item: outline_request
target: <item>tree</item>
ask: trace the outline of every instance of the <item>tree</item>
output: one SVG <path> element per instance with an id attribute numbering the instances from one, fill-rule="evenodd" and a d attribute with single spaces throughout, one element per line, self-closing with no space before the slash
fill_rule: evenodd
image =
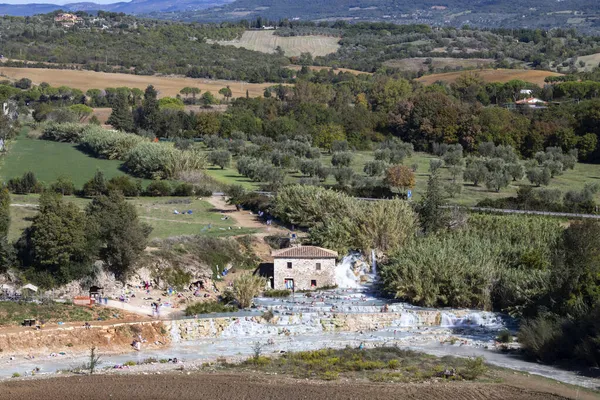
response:
<path id="1" fill-rule="evenodd" d="M 156 133 L 159 126 L 160 118 L 159 107 L 159 103 L 157 98 L 158 94 L 154 86 L 150 85 L 145 90 L 139 117 L 139 125 L 142 129 Z"/>
<path id="2" fill-rule="evenodd" d="M 229 86 L 226 87 L 219 90 L 219 94 L 221 94 L 225 99 L 227 102 L 232 96 L 232 91 Z"/>
<path id="3" fill-rule="evenodd" d="M 241 309 L 248 308 L 252 303 L 253 298 L 257 296 L 260 292 L 264 290 L 266 286 L 266 280 L 259 276 L 251 274 L 246 274 L 234 280 L 233 285 L 233 291 L 234 297 Z"/>
<path id="4" fill-rule="evenodd" d="M 8 237 L 8 232 L 10 224 L 10 194 L 8 188 L 4 187 L 0 189 L 0 239 Z"/>
<path id="5" fill-rule="evenodd" d="M 498 192 L 503 188 L 507 187 L 510 181 L 510 174 L 504 169 L 498 170 L 489 171 L 486 176 L 485 180 L 487 188 L 494 190 Z"/>
<path id="6" fill-rule="evenodd" d="M 64 196 L 67 195 L 72 195 L 75 191 L 75 187 L 72 181 L 69 177 L 61 176 L 57 178 L 57 180 L 50 185 L 50 190 L 51 190 Z"/>
<path id="7" fill-rule="evenodd" d="M 411 168 L 403 165 L 393 165 L 386 170 L 385 182 L 389 187 L 394 188 L 402 189 L 403 190 L 414 187 L 415 183 L 415 175 Z"/>
<path id="8" fill-rule="evenodd" d="M 404 79 L 399 79 L 385 78 L 381 77 L 376 81 L 371 91 L 370 96 L 371 103 L 372 103 L 375 110 L 385 112 L 392 111 L 402 99 L 406 98 L 412 91 L 410 83 Z"/>
<path id="9" fill-rule="evenodd" d="M 387 165 L 384 161 L 378 160 L 374 160 L 372 161 L 368 161 L 365 165 L 363 169 L 363 172 L 368 175 L 368 176 L 373 177 L 379 176 L 383 174 L 385 170 Z"/>
<path id="10" fill-rule="evenodd" d="M 435 233 L 446 225 L 445 211 L 440 207 L 443 205 L 444 199 L 443 189 L 440 184 L 438 173 L 434 173 L 429 176 L 426 193 L 418 207 L 419 218 L 422 229 L 427 234 Z"/>
<path id="11" fill-rule="evenodd" d="M 224 150 L 216 150 L 211 152 L 210 152 L 208 156 L 208 160 L 211 164 L 219 166 L 222 169 L 229 166 L 231 162 L 231 152 Z"/>
<path id="12" fill-rule="evenodd" d="M 355 175 L 353 169 L 349 167 L 343 167 L 339 168 L 335 168 L 333 172 L 333 174 L 339 186 L 349 186 L 351 182 Z"/>
<path id="13" fill-rule="evenodd" d="M 429 169 L 430 173 L 435 173 L 439 168 L 443 167 L 444 163 L 443 160 L 437 159 L 431 159 L 429 163 Z"/>
<path id="14" fill-rule="evenodd" d="M 113 104 L 111 114 L 106 122 L 118 130 L 122 130 L 127 132 L 131 132 L 134 130 L 134 126 L 133 117 L 129 103 L 125 93 L 119 92 Z"/>
<path id="15" fill-rule="evenodd" d="M 26 78 L 22 78 L 20 79 L 14 83 L 14 86 L 17 88 L 25 90 L 30 89 L 32 85 L 32 81 L 30 79 Z"/>
<path id="16" fill-rule="evenodd" d="M 196 102 L 196 96 L 200 94 L 201 92 L 200 88 L 192 87 L 190 89 L 190 93 L 192 96 L 192 98 L 195 105 Z"/>
<path id="17" fill-rule="evenodd" d="M 184 88 L 180 90 L 180 94 L 184 95 L 186 100 L 191 93 L 191 89 L 193 88 L 188 87 L 184 87 Z"/>
<path id="18" fill-rule="evenodd" d="M 88 197 L 93 197 L 105 194 L 109 191 L 108 190 L 105 178 L 103 172 L 98 170 L 93 177 L 89 181 L 85 183 L 82 190 L 84 195 Z"/>
<path id="19" fill-rule="evenodd" d="M 515 163 L 511 163 L 506 166 L 506 170 L 511 177 L 512 177 L 513 181 L 521 180 L 524 177 L 525 173 L 525 169 L 524 167 L 521 163 L 517 162 Z"/>
<path id="20" fill-rule="evenodd" d="M 210 91 L 206 91 L 202 96 L 202 101 L 205 106 L 209 106 L 215 104 L 217 104 L 217 100 L 214 96 Z"/>
<path id="21" fill-rule="evenodd" d="M 314 145 L 321 148 L 331 152 L 331 148 L 334 142 L 339 141 L 346 140 L 346 135 L 344 129 L 341 125 L 331 124 L 326 124 L 328 125 L 323 125 L 317 128 L 317 131 L 314 138 Z"/>
<path id="22" fill-rule="evenodd" d="M 532 167 L 526 171 L 526 175 L 529 181 L 533 184 L 539 187 L 541 185 L 547 186 L 550 182 L 551 178 L 551 173 L 549 168 Z"/>
<path id="23" fill-rule="evenodd" d="M 76 104 L 69 106 L 69 110 L 71 110 L 76 116 L 80 122 L 83 122 L 92 114 L 93 110 L 92 108 L 86 105 L 82 104 Z"/>
<path id="24" fill-rule="evenodd" d="M 73 279 L 80 278 L 85 269 L 74 269 L 73 266 L 80 266 L 89 261 L 90 249 L 86 236 L 86 217 L 74 203 L 65 203 L 61 195 L 51 192 L 44 192 L 40 197 L 38 214 L 34 217 L 31 227 L 26 229 L 21 239 L 21 259 L 25 266 L 31 266 L 38 270 L 55 275 L 59 281 L 65 283 Z"/>
<path id="25" fill-rule="evenodd" d="M 148 238 L 152 228 L 145 224 L 140 222 L 134 205 L 127 202 L 121 193 L 112 191 L 107 195 L 97 196 L 86 208 L 86 213 L 90 227 L 88 235 L 99 250 L 100 259 L 105 262 L 109 269 L 115 273 L 119 278 L 125 278 L 146 247 Z"/>
<path id="26" fill-rule="evenodd" d="M 469 162 L 466 168 L 463 173 L 463 180 L 473 182 L 474 186 L 478 186 L 480 182 L 484 181 L 488 171 L 483 161 L 475 159 Z"/>
<path id="27" fill-rule="evenodd" d="M 349 152 L 335 152 L 332 157 L 331 161 L 332 165 L 339 168 L 340 167 L 348 167 L 351 165 L 352 159 L 352 154 Z"/>

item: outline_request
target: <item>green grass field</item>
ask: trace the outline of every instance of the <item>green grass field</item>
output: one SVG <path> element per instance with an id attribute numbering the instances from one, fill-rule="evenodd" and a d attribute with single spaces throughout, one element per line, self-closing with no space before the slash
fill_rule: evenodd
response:
<path id="1" fill-rule="evenodd" d="M 204 200 L 188 198 L 173 198 L 169 197 L 155 198 L 141 197 L 127 200 L 135 205 L 141 220 L 154 228 L 149 239 L 159 239 L 182 235 L 197 235 L 217 237 L 250 234 L 255 232 L 251 229 L 240 228 L 235 220 L 231 218 L 224 220 L 223 215 L 215 211 L 210 203 Z M 14 195 L 10 198 L 12 203 L 11 212 L 11 224 L 9 234 L 9 240 L 15 240 L 20 236 L 23 230 L 30 225 L 32 218 L 37 214 L 38 195 Z M 91 200 L 68 196 L 65 199 L 78 205 L 83 209 Z M 192 210 L 193 214 L 174 214 L 175 209 L 180 212 Z"/>
<path id="2" fill-rule="evenodd" d="M 121 162 L 116 160 L 102 160 L 91 157 L 80 151 L 72 144 L 47 141 L 28 138 L 22 133 L 18 139 L 10 142 L 8 152 L 0 158 L 0 179 L 5 182 L 12 178 L 20 176 L 29 171 L 33 172 L 39 180 L 48 183 L 55 181 L 58 177 L 65 176 L 71 178 L 76 187 L 80 187 L 94 175 L 97 169 L 102 171 L 107 179 L 126 174 L 120 170 Z"/>
<path id="3" fill-rule="evenodd" d="M 47 304 L 4 302 L 0 302 L 0 326 L 20 325 L 24 319 L 29 319 L 33 318 L 47 322 L 45 323 L 63 321 L 61 322 L 102 320 L 115 319 L 115 310 L 97 306 L 89 308 L 67 304 L 55 303 Z"/>

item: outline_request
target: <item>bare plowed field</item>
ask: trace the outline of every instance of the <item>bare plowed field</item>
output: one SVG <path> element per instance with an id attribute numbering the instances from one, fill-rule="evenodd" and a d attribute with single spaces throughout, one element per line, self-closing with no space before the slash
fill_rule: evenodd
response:
<path id="1" fill-rule="evenodd" d="M 399 399 L 408 400 L 438 400 L 442 399 L 463 400 L 553 400 L 570 398 L 569 393 L 558 386 L 554 389 L 550 383 L 535 384 L 530 387 L 513 384 L 490 384 L 459 382 L 439 382 L 416 384 L 357 383 L 352 381 L 334 382 L 295 380 L 278 375 L 269 377 L 252 375 L 192 373 L 182 372 L 178 373 L 163 373 L 159 375 L 109 375 L 81 376 L 35 380 L 11 381 L 0 384 L 0 399 L 25 400 L 71 399 L 88 400 L 94 399 L 163 400 L 175 399 L 180 400 L 194 399 L 231 400 L 239 399 L 254 400 L 284 399 L 289 400 L 303 399 L 354 400 L 358 399 L 381 400 Z M 595 398 L 585 393 L 578 393 L 581 399 Z M 537 382 L 538 378 L 527 378 Z"/>
<path id="2" fill-rule="evenodd" d="M 562 76 L 562 74 L 553 72 L 536 70 L 500 69 L 485 69 L 481 70 L 473 71 L 480 75 L 485 82 L 496 82 L 505 83 L 511 80 L 521 80 L 535 84 L 540 86 L 544 86 L 544 79 L 549 76 Z M 460 72 L 455 72 L 427 75 L 417 79 L 417 80 L 426 85 L 430 85 L 438 81 L 443 81 L 449 83 L 454 82 L 459 76 L 466 72 L 462 71 Z"/>
<path id="3" fill-rule="evenodd" d="M 36 86 L 44 81 L 55 87 L 66 86 L 86 91 L 93 88 L 102 89 L 110 87 L 126 87 L 144 89 L 149 85 L 154 85 L 159 92 L 159 97 L 174 96 L 179 93 L 181 89 L 187 86 L 200 88 L 202 92 L 210 91 L 219 98 L 218 91 L 229 85 L 235 97 L 244 97 L 247 89 L 251 97 L 262 96 L 265 88 L 272 84 L 257 84 L 235 81 L 200 79 L 172 76 L 149 76 L 114 73 L 108 73 L 80 70 L 66 70 L 35 68 L 0 67 L 0 74 L 13 79 L 30 78 Z"/>
<path id="4" fill-rule="evenodd" d="M 315 56 L 324 56 L 337 51 L 339 47 L 339 38 L 335 37 L 311 35 L 306 36 L 283 37 L 274 35 L 274 31 L 245 31 L 241 38 L 231 41 L 219 41 L 218 43 L 222 45 L 231 45 L 237 47 L 242 47 L 251 50 L 267 53 L 274 53 L 277 47 L 281 47 L 286 56 L 298 56 L 304 52 L 308 52 Z"/>

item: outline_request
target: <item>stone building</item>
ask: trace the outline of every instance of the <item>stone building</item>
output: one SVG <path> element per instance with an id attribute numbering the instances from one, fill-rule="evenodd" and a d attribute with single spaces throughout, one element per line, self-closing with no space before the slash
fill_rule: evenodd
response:
<path id="1" fill-rule="evenodd" d="M 336 285 L 335 272 L 336 260 L 338 256 L 337 252 L 314 246 L 298 246 L 275 251 L 272 254 L 274 259 L 273 282 L 274 289 L 279 290 L 285 289 L 304 290 L 308 290 L 315 289 L 319 287 Z"/>

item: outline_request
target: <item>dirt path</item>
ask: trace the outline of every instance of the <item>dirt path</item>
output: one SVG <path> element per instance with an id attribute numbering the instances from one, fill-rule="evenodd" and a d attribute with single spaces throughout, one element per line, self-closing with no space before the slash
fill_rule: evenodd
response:
<path id="1" fill-rule="evenodd" d="M 215 211 L 224 213 L 232 217 L 240 227 L 255 229 L 259 230 L 259 234 L 256 236 L 262 236 L 278 234 L 288 235 L 289 231 L 283 227 L 274 225 L 268 227 L 264 222 L 259 219 L 257 215 L 245 210 L 239 211 L 236 210 L 235 206 L 227 204 L 226 199 L 222 196 L 212 196 L 206 200 L 215 208 Z"/>
<path id="2" fill-rule="evenodd" d="M 284 399 L 289 400 L 304 399 L 353 400 L 366 398 L 370 400 L 412 399 L 425 400 L 433 399 L 474 400 L 550 400 L 576 398 L 575 391 L 566 396 L 558 393 L 551 385 L 529 385 L 530 381 L 537 382 L 537 378 L 528 377 L 527 382 L 507 383 L 433 382 L 417 384 L 390 384 L 347 381 L 328 382 L 300 380 L 284 377 L 280 375 L 262 376 L 252 374 L 198 373 L 182 372 L 142 375 L 110 375 L 80 376 L 31 380 L 10 381 L 0 384 L 0 399 L 29 400 L 46 399 L 126 399 L 130 400 L 171 399 L 183 400 L 194 399 L 232 400 L 236 399 L 255 400 Z M 594 399 L 583 392 L 579 399 Z"/>

